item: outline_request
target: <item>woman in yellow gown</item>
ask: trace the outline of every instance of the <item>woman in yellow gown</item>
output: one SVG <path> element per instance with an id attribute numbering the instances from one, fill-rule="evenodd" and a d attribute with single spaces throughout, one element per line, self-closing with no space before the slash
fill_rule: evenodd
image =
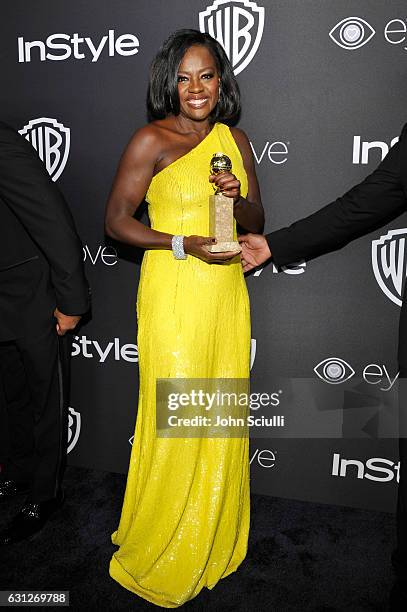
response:
<path id="1" fill-rule="evenodd" d="M 156 379 L 161 378 L 249 378 L 250 344 L 250 306 L 240 258 L 238 252 L 210 253 L 207 247 L 213 240 L 209 235 L 209 196 L 214 193 L 214 185 L 234 200 L 234 237 L 238 236 L 236 221 L 244 231 L 263 232 L 264 217 L 249 141 L 241 130 L 227 127 L 224 122 L 234 120 L 240 111 L 239 90 L 225 52 L 214 39 L 195 30 L 179 30 L 166 41 L 152 64 L 149 91 L 149 109 L 152 121 L 132 137 L 121 159 L 106 211 L 106 232 L 115 239 L 145 248 L 137 297 L 139 368 L 139 398 L 137 419 L 123 506 L 118 528 L 112 535 L 112 542 L 119 547 L 110 560 L 110 576 L 124 587 L 156 605 L 169 608 L 177 607 L 196 596 L 204 586 L 211 589 L 222 578 L 235 571 L 246 555 L 250 520 L 248 437 L 201 437 L 163 438 L 156 435 Z M 212 155 L 220 151 L 232 159 L 232 172 L 210 177 L 209 166 Z M 151 229 L 132 217 L 143 198 L 147 200 Z"/>

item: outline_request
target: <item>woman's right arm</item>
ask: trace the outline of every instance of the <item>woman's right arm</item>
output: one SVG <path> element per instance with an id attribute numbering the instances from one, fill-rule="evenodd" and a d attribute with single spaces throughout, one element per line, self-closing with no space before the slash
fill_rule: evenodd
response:
<path id="1" fill-rule="evenodd" d="M 135 133 L 126 148 L 121 158 L 106 207 L 105 222 L 105 231 L 107 235 L 119 241 L 135 246 L 151 249 L 171 249 L 171 243 L 172 235 L 152 229 L 132 217 L 143 200 L 152 179 L 156 162 L 159 155 L 159 138 L 152 126 L 146 126 Z"/>
<path id="2" fill-rule="evenodd" d="M 161 143 L 159 137 L 154 128 L 146 126 L 134 134 L 122 155 L 106 208 L 105 221 L 105 231 L 107 235 L 117 240 L 131 245 L 149 249 L 172 249 L 172 234 L 158 231 L 150 228 L 132 217 L 143 200 L 154 173 L 154 169 L 161 152 Z M 193 235 L 184 237 L 184 251 L 209 263 L 216 263 L 226 261 L 235 256 L 237 252 L 211 253 L 205 247 L 215 241 L 210 237 Z"/>

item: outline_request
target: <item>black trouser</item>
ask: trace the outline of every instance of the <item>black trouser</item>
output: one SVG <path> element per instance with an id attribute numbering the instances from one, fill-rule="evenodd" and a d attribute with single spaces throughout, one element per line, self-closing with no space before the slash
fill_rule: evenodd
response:
<path id="1" fill-rule="evenodd" d="M 394 567 L 398 576 L 407 580 L 407 367 L 401 366 L 399 378 L 399 426 L 400 432 L 399 447 L 400 469 L 400 480 L 398 490 L 397 513 L 397 546 L 392 558 Z"/>
<path id="2" fill-rule="evenodd" d="M 1 473 L 1 477 L 29 483 L 28 501 L 37 503 L 55 497 L 60 487 L 66 465 L 68 426 L 68 401 L 71 336 L 57 337 L 54 319 L 47 330 L 38 336 L 0 343 L 0 380 L 2 388 L 0 397 L 4 403 L 8 424 L 9 443 L 6 460 Z"/>

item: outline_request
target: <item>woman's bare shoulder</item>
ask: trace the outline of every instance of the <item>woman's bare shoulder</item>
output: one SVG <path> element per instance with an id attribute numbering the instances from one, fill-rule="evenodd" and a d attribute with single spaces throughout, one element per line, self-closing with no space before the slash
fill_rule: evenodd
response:
<path id="1" fill-rule="evenodd" d="M 230 128 L 231 132 L 236 144 L 240 151 L 246 171 L 250 172 L 255 174 L 255 165 L 253 151 L 251 144 L 247 135 L 243 130 L 239 128 L 234 127 Z"/>
<path id="2" fill-rule="evenodd" d="M 246 148 L 250 145 L 249 140 L 245 132 L 240 128 L 234 127 L 230 127 L 230 129 L 231 133 L 235 140 L 237 145 L 241 148 Z"/>
<path id="3" fill-rule="evenodd" d="M 149 151 L 150 155 L 155 153 L 156 157 L 166 145 L 171 136 L 171 127 L 165 119 L 151 122 L 136 130 L 131 137 L 128 144 L 128 148 L 135 153 L 139 154 L 140 152 Z"/>
<path id="4" fill-rule="evenodd" d="M 153 123 L 149 123 L 135 130 L 135 131 L 131 136 L 124 151 L 124 155 L 127 159 L 139 162 L 142 158 L 146 161 L 155 162 L 160 156 L 164 144 L 164 140 L 161 129 Z"/>

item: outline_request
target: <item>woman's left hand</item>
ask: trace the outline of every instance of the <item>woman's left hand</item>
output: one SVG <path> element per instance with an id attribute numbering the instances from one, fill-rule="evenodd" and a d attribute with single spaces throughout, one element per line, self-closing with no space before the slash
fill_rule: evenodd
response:
<path id="1" fill-rule="evenodd" d="M 224 172 L 219 174 L 209 176 L 209 181 L 215 185 L 219 188 L 221 193 L 227 197 L 233 198 L 235 204 L 240 198 L 240 181 L 232 173 L 228 172 Z"/>

